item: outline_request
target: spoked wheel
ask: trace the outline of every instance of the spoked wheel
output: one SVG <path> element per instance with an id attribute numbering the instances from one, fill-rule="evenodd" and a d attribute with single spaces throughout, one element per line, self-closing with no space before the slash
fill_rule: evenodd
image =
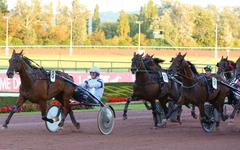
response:
<path id="1" fill-rule="evenodd" d="M 157 115 L 156 113 L 157 121 L 158 122 L 157 125 L 159 127 L 166 127 L 166 122 L 167 124 L 166 119 L 165 113 L 162 107 L 159 102 L 160 101 L 156 102 L 156 111 Z"/>
<path id="2" fill-rule="evenodd" d="M 103 106 L 105 107 L 101 107 L 99 113 L 98 112 L 98 117 L 97 119 L 99 131 L 104 135 L 107 135 L 111 133 L 115 125 L 115 119 L 114 121 L 115 116 L 114 114 L 114 110 L 108 106 Z"/>
<path id="3" fill-rule="evenodd" d="M 56 132 L 60 129 L 59 124 L 60 122 L 63 118 L 63 113 L 61 108 L 62 107 L 57 105 L 53 105 L 48 109 L 47 114 L 47 118 L 52 119 L 53 121 L 53 123 L 51 123 L 47 121 L 45 121 L 46 129 L 47 127 L 48 131 L 52 132 Z"/>
<path id="4" fill-rule="evenodd" d="M 216 125 L 215 121 L 207 120 L 201 122 L 202 126 L 202 128 L 205 132 L 209 133 L 212 133 L 214 130 Z"/>
<path id="5" fill-rule="evenodd" d="M 205 132 L 210 133 L 214 131 L 216 124 L 214 116 L 214 107 L 210 104 L 206 104 L 208 105 L 204 105 L 204 108 L 205 114 L 204 118 L 201 122 L 202 128 Z"/>

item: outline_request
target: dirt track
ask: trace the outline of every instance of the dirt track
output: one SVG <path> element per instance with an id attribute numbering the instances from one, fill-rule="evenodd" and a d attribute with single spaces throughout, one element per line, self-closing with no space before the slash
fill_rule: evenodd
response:
<path id="1" fill-rule="evenodd" d="M 239 149 L 240 131 L 240 119 L 236 118 L 235 123 L 230 125 L 226 122 L 222 123 L 220 129 L 211 134 L 204 133 L 201 128 L 198 120 L 195 120 L 190 117 L 189 112 L 185 110 L 182 118 L 183 124 L 181 125 L 169 122 L 167 128 L 155 129 L 152 128 L 152 116 L 150 111 L 144 110 L 131 110 L 128 115 L 129 115 L 128 120 L 123 121 L 121 117 L 122 111 L 117 111 L 116 125 L 111 135 L 105 136 L 101 135 L 97 128 L 96 118 L 97 114 L 96 112 L 81 112 L 75 113 L 77 120 L 79 120 L 81 124 L 80 130 L 76 130 L 70 122 L 69 117 L 65 123 L 63 131 L 56 133 L 49 133 L 45 127 L 44 122 L 40 120 L 40 115 L 17 115 L 13 117 L 8 129 L 4 130 L 0 130 L 0 150 L 28 150 L 32 149 L 37 150 L 60 150 L 64 149 L 69 150 L 92 149 L 103 150 L 142 150 L 140 149 L 148 150 L 152 149 L 155 150 L 159 149 L 164 150 L 175 150 L 179 149 L 184 150 L 228 150 Z M 0 122 L 2 124 L 6 117 L 1 115 Z"/>

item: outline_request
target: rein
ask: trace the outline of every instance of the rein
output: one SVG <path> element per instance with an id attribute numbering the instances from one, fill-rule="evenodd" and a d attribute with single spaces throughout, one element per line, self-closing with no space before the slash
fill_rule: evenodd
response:
<path id="1" fill-rule="evenodd" d="M 197 83 L 196 81 L 193 85 L 187 86 L 184 85 L 183 82 L 180 81 L 173 76 L 170 78 L 174 80 L 172 81 L 174 81 L 179 84 L 180 84 L 182 88 L 189 89 L 193 88 L 199 83 L 200 79 L 204 78 L 203 77 L 202 75 L 201 78 L 197 79 Z M 193 79 L 186 76 L 182 74 L 178 73 L 178 75 L 183 77 L 187 79 L 193 80 Z"/>

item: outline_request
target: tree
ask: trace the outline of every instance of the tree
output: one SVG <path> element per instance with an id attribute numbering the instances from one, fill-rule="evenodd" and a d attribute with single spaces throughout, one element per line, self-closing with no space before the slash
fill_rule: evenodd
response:
<path id="1" fill-rule="evenodd" d="M 89 13 L 86 8 L 86 7 L 80 4 L 78 0 L 73 0 L 72 5 L 72 14 L 71 12 L 73 23 L 73 42 L 75 45 L 79 44 L 83 44 L 87 39 L 87 20 L 89 17 Z"/>
<path id="2" fill-rule="evenodd" d="M 100 29 L 101 27 L 101 29 L 104 33 L 106 39 L 110 39 L 116 36 L 117 35 L 117 31 L 118 23 L 114 22 L 103 22 L 101 25 Z"/>
<path id="3" fill-rule="evenodd" d="M 136 35 L 137 32 L 138 34 L 138 24 L 135 22 L 138 20 L 138 16 L 134 14 L 129 14 L 128 18 L 129 16 L 129 20 L 130 30 L 129 36 L 132 37 Z"/>
<path id="4" fill-rule="evenodd" d="M 100 23 L 99 11 L 99 7 L 97 4 L 96 7 L 95 7 L 93 16 L 92 21 L 92 32 L 94 32 L 98 27 L 99 29 Z"/>
<path id="5" fill-rule="evenodd" d="M 196 17 L 194 21 L 194 27 L 193 34 L 192 36 L 199 46 L 214 46 L 215 42 L 215 27 L 216 23 L 214 17 L 215 19 L 215 8 L 213 7 L 204 8 L 200 7 L 196 7 L 194 8 L 195 12 L 195 15 Z"/>
<path id="6" fill-rule="evenodd" d="M 130 31 L 130 28 L 127 14 L 122 10 L 121 9 L 119 18 L 118 33 L 119 37 L 124 38 L 122 39 L 126 39 L 127 38 Z"/>
<path id="7" fill-rule="evenodd" d="M 4 16 L 7 12 L 8 14 L 8 10 L 7 7 L 8 9 L 7 1 L 5 0 L 0 0 L 0 13 L 4 14 Z"/>
<path id="8" fill-rule="evenodd" d="M 91 44 L 98 45 L 104 44 L 103 43 L 105 39 L 105 36 L 103 31 L 100 29 L 98 29 L 94 32 L 92 32 L 91 37 Z"/>

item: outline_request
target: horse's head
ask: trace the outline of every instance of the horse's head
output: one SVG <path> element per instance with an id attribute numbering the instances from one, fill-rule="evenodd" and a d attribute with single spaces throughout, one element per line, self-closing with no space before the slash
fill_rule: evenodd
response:
<path id="1" fill-rule="evenodd" d="M 169 72 L 173 74 L 180 73 L 182 73 L 185 67 L 189 67 L 189 64 L 184 59 L 186 55 L 187 54 L 182 55 L 180 52 L 175 58 L 171 58 L 173 59 L 169 62 L 172 62 L 171 66 L 169 68 Z"/>
<path id="2" fill-rule="evenodd" d="M 136 54 L 134 51 L 134 55 L 132 59 L 131 67 L 131 71 L 133 74 L 137 72 L 139 70 L 141 70 L 141 68 L 146 68 L 144 67 L 143 58 L 143 54 L 139 55 L 141 54 Z"/>
<path id="3" fill-rule="evenodd" d="M 23 57 L 22 52 L 24 51 L 19 52 L 21 53 L 16 53 L 14 49 L 11 57 L 9 60 L 9 65 L 6 75 L 7 73 L 8 78 L 13 78 L 15 72 L 19 72 L 21 68 L 21 61 L 23 61 L 22 58 Z"/>
<path id="4" fill-rule="evenodd" d="M 153 55 L 146 54 L 144 58 L 143 57 L 143 61 L 145 65 L 149 70 L 158 71 L 162 68 L 161 67 L 159 63 L 163 63 L 164 61 L 164 60 L 157 58 L 153 58 Z"/>
<path id="5" fill-rule="evenodd" d="M 229 60 L 228 61 L 228 57 L 224 58 L 222 57 L 220 61 L 218 62 L 216 66 L 218 67 L 217 74 L 225 73 L 226 72 L 233 71 L 235 69 L 236 65 L 233 61 Z"/>

